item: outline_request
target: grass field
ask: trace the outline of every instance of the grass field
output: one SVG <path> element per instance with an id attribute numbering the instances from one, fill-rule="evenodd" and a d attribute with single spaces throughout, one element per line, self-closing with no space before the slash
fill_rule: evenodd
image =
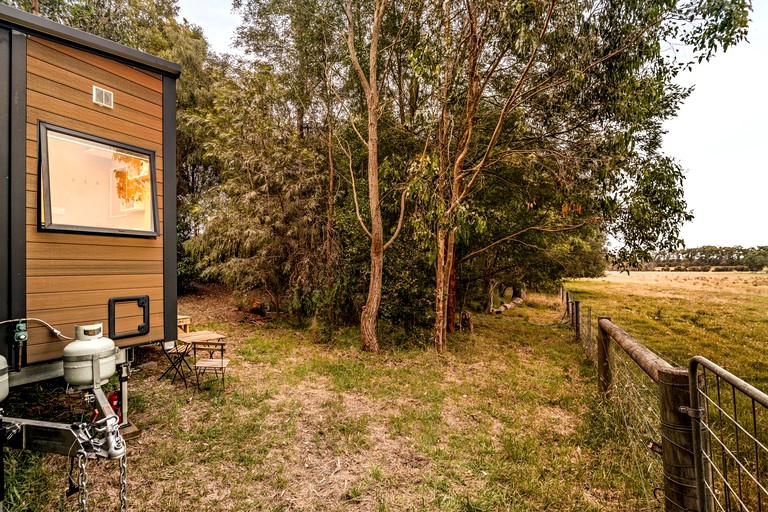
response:
<path id="1" fill-rule="evenodd" d="M 526 305 L 502 315 L 476 317 L 475 335 L 453 337 L 448 355 L 439 356 L 427 348 L 388 348 L 380 355 L 359 352 L 356 331 L 343 331 L 331 344 L 321 344 L 314 332 L 283 325 L 258 325 L 233 318 L 229 307 L 210 308 L 221 297 L 187 297 L 181 311 L 190 312 L 198 326 L 230 334 L 232 358 L 226 392 L 211 389 L 198 392 L 157 378 L 164 364 L 155 350 L 143 350 L 132 379 L 131 418 L 142 430 L 140 438 L 128 441 L 131 510 L 144 511 L 371 511 L 504 511 L 553 510 L 574 511 L 637 510 L 639 494 L 622 436 L 616 434 L 609 411 L 597 397 L 594 371 L 568 329 L 548 326 L 562 317 L 561 304 L 553 297 L 532 295 Z M 61 501 L 69 462 L 60 456 L 42 457 L 42 467 L 20 482 L 10 510 L 69 510 L 75 503 Z M 116 507 L 117 465 L 101 461 L 89 464 L 91 510 L 107 510 Z M 17 466 L 30 468 L 23 460 Z"/>
<path id="2" fill-rule="evenodd" d="M 225 393 L 214 386 L 199 392 L 157 378 L 166 364 L 156 347 L 138 351 L 131 382 L 130 418 L 143 432 L 128 442 L 130 504 L 133 511 L 512 511 L 547 510 L 570 511 L 659 510 L 651 479 L 639 476 L 638 449 L 617 417 L 615 405 L 598 398 L 594 368 L 570 330 L 558 324 L 564 313 L 557 298 L 529 293 L 527 303 L 502 315 L 475 315 L 475 334 L 452 337 L 448 355 L 440 356 L 414 342 L 409 349 L 387 345 L 380 355 L 359 352 L 356 330 L 341 331 L 331 343 L 320 343 L 321 333 L 280 323 L 262 324 L 232 309 L 224 292 L 182 297 L 180 311 L 192 315 L 195 327 L 227 333 L 232 360 Z M 682 365 L 692 353 L 703 354 L 746 378 L 764 383 L 768 277 L 763 274 L 634 274 L 568 282 L 569 290 L 597 315 L 609 316 L 631 334 Z M 24 454 L 5 458 L 11 482 L 6 510 L 37 511 L 74 510 L 74 502 L 62 499 L 69 462 L 62 457 Z M 116 509 L 117 466 L 100 460 L 89 465 L 91 511 Z M 47 385 L 26 390 L 49 404 L 31 410 L 28 401 L 6 400 L 6 414 L 41 414 L 80 407 L 76 398 L 54 399 L 58 391 Z"/>
<path id="3" fill-rule="evenodd" d="M 701 355 L 762 389 L 768 389 L 768 278 L 768 273 L 633 272 L 628 275 L 613 272 L 601 279 L 570 280 L 566 286 L 576 300 L 582 301 L 582 310 L 591 306 L 593 317 L 607 316 L 638 340 L 646 344 L 674 364 L 685 366 L 692 356 Z"/>

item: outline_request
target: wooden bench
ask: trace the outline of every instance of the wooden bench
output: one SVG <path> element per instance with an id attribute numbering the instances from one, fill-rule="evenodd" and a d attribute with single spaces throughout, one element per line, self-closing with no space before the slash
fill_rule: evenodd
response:
<path id="1" fill-rule="evenodd" d="M 187 315 L 177 315 L 177 329 L 179 334 L 184 333 L 190 333 L 191 317 Z"/>

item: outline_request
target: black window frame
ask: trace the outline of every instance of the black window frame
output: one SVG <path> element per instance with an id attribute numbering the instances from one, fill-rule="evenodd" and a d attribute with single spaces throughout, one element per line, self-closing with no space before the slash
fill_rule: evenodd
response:
<path id="1" fill-rule="evenodd" d="M 42 121 L 38 122 L 38 174 L 39 178 L 38 197 L 38 227 L 40 231 L 52 232 L 146 238 L 156 238 L 160 237 L 159 220 L 159 205 L 155 151 L 84 132 Z M 149 158 L 152 202 L 153 231 L 58 224 L 52 223 L 51 206 L 48 145 L 48 131 L 55 132 L 145 155 Z M 45 218 L 42 218 L 41 206 L 44 206 Z"/>

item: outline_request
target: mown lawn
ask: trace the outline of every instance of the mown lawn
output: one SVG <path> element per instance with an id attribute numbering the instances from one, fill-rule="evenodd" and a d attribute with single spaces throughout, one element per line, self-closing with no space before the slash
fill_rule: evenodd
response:
<path id="1" fill-rule="evenodd" d="M 639 510 L 639 492 L 627 445 L 604 404 L 596 398 L 595 374 L 580 345 L 573 342 L 573 331 L 554 325 L 563 315 L 557 298 L 531 294 L 526 304 L 499 316 L 475 315 L 475 334 L 453 336 L 446 356 L 421 347 L 404 349 L 389 345 L 378 355 L 359 352 L 355 330 L 339 332 L 331 343 L 319 343 L 319 333 L 276 323 L 262 325 L 230 319 L 230 307 L 219 297 L 194 296 L 183 299 L 180 311 L 193 313 L 193 324 L 229 334 L 232 359 L 225 393 L 213 386 L 199 393 L 157 378 L 162 370 L 161 354 L 152 348 L 139 353 L 131 383 L 130 418 L 143 432 L 128 442 L 131 510 L 193 511 L 386 510 L 496 511 L 561 510 L 566 511 Z M 46 456 L 34 478 L 17 480 L 18 495 L 8 510 L 68 510 L 74 503 L 60 501 L 69 464 L 63 457 Z M 116 509 L 117 469 L 113 462 L 93 462 L 89 467 L 91 510 Z M 20 461 L 22 468 L 35 467 L 35 462 Z"/>

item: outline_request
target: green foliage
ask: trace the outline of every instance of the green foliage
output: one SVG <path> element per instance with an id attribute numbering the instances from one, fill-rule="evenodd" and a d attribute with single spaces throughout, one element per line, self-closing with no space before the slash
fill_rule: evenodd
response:
<path id="1" fill-rule="evenodd" d="M 756 271 L 768 269 L 768 246 L 761 246 L 748 252 L 744 259 L 744 264 L 748 266 L 750 270 Z"/>
<path id="2" fill-rule="evenodd" d="M 212 109 L 195 120 L 207 132 L 206 154 L 221 162 L 221 185 L 209 191 L 204 232 L 190 239 L 185 246 L 200 264 L 203 278 L 216 278 L 239 290 L 264 288 L 279 306 L 279 297 L 290 290 L 294 298 L 289 304 L 290 309 L 311 313 L 312 292 L 317 288 L 323 262 L 316 256 L 322 245 L 323 207 L 322 196 L 323 182 L 313 153 L 303 148 L 292 129 L 284 123 L 286 116 L 283 90 L 267 68 L 252 70 L 232 68 L 232 74 L 216 82 Z"/>
<path id="3" fill-rule="evenodd" d="M 493 281 L 542 289 L 567 276 L 594 276 L 603 271 L 605 239 L 613 239 L 609 256 L 621 268 L 639 267 L 659 252 L 675 251 L 682 244 L 679 228 L 691 216 L 682 194 L 684 174 L 679 164 L 661 152 L 664 122 L 674 116 L 691 91 L 674 84 L 677 73 L 745 39 L 751 3 L 747 0 L 650 0 L 554 2 L 531 0 L 497 2 L 386 2 L 377 61 L 381 100 L 378 115 L 378 161 L 385 242 L 398 224 L 400 191 L 406 190 L 405 220 L 397 240 L 385 253 L 382 317 L 392 324 L 418 330 L 433 318 L 438 233 L 454 234 L 459 302 L 473 302 L 487 295 Z M 183 71 L 177 86 L 179 285 L 182 290 L 196 279 L 219 279 L 241 290 L 261 288 L 286 308 L 334 324 L 358 321 L 369 277 L 370 243 L 359 223 L 370 225 L 366 170 L 367 104 L 346 45 L 347 23 L 351 22 L 361 67 L 367 69 L 373 4 L 353 0 L 351 21 L 338 3 L 315 0 L 235 0 L 232 6 L 243 16 L 236 41 L 253 60 L 245 62 L 211 54 L 200 28 L 177 20 L 177 0 L 57 0 L 41 3 L 41 14 L 182 64 Z M 709 266 L 743 265 L 757 271 L 768 264 L 763 248 L 735 263 L 697 262 Z M 691 59 L 684 61 L 664 50 L 671 42 L 685 44 Z M 0 0 L 30 10 L 28 0 Z M 352 179 L 356 186 L 361 220 L 351 191 Z"/>

